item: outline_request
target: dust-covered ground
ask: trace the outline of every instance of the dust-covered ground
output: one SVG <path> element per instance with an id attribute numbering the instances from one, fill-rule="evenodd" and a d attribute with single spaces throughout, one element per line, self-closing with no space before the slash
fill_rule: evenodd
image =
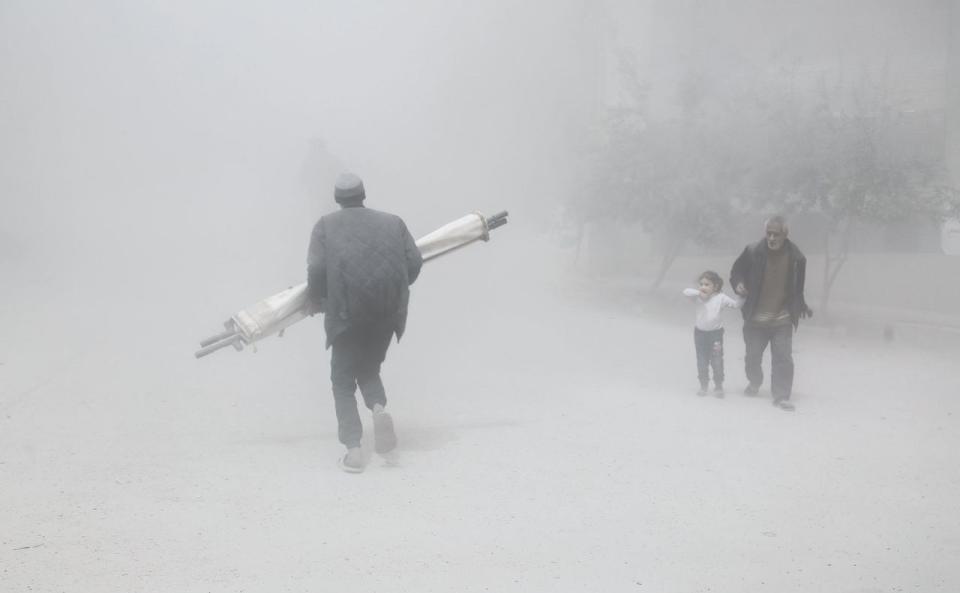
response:
<path id="1" fill-rule="evenodd" d="M 760 398 L 742 397 L 742 344 L 735 312 L 727 319 L 727 398 L 698 398 L 691 330 L 693 310 L 665 319 L 642 306 L 618 307 L 592 295 L 597 286 L 569 277 L 552 247 L 514 224 L 497 231 L 492 241 L 429 263 L 413 289 L 408 335 L 389 352 L 383 373 L 401 444 L 394 466 L 372 454 L 365 474 L 345 475 L 334 463 L 339 453 L 320 318 L 308 320 L 253 352 L 222 351 L 199 361 L 191 356 L 197 339 L 215 331 L 221 318 L 265 294 L 216 274 L 190 294 L 166 289 L 142 270 L 98 293 L 81 272 L 46 279 L 34 265 L 4 261 L 4 306 L 0 313 L 0 576 L 3 591 L 168 592 L 311 591 L 711 591 L 952 592 L 960 588 L 960 536 L 956 353 L 836 337 L 802 325 L 795 338 L 797 412 L 772 408 L 766 389 Z"/>
<path id="2" fill-rule="evenodd" d="M 795 338 L 797 412 L 781 412 L 764 397 L 741 397 L 743 348 L 735 312 L 727 320 L 727 398 L 697 398 L 690 304 L 630 296 L 621 284 L 584 278 L 544 232 L 601 218 L 644 219 L 607 190 L 590 189 L 603 122 L 639 91 L 653 121 L 668 121 L 690 104 L 691 89 L 715 102 L 767 95 L 765 73 L 804 71 L 817 81 L 854 80 L 875 70 L 911 92 L 910 112 L 949 107 L 947 4 L 940 2 L 765 3 L 587 2 L 583 0 L 456 2 L 84 2 L 0 1 L 0 591 L 112 593 L 472 591 L 697 592 L 955 592 L 960 590 L 960 479 L 956 349 L 896 341 L 861 340 L 804 324 Z M 408 334 L 389 353 L 383 373 L 401 443 L 390 465 L 372 454 L 362 476 L 342 473 L 321 319 L 310 319 L 252 352 L 223 351 L 197 361 L 192 352 L 228 315 L 302 279 L 310 226 L 332 203 L 333 178 L 346 169 L 363 177 L 370 207 L 400 213 L 416 237 L 472 210 L 511 210 L 511 222 L 490 241 L 430 263 L 413 288 Z M 919 306 L 939 315 L 955 310 L 954 266 L 912 253 L 863 259 L 855 254 L 836 287 L 837 305 Z M 731 263 L 719 253 L 679 260 L 670 282 Z M 797 226 L 791 236 L 811 251 L 816 240 Z M 638 268 L 607 265 L 638 285 Z M 760 237 L 723 237 L 736 246 Z"/>

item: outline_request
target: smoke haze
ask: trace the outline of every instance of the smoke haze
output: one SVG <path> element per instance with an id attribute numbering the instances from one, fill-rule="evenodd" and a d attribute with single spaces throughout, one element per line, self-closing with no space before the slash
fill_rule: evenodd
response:
<path id="1" fill-rule="evenodd" d="M 818 312 L 794 334 L 797 413 L 782 413 L 763 398 L 742 398 L 745 354 L 739 314 L 726 316 L 727 398 L 697 398 L 691 307 L 678 296 L 707 268 L 725 278 L 742 246 L 758 240 L 773 198 L 726 215 L 713 242 L 684 241 L 667 262 L 660 241 L 691 225 L 651 221 L 671 204 L 633 210 L 635 192 L 607 191 L 636 181 L 629 148 L 618 151 L 615 139 L 662 125 L 733 131 L 735 152 L 686 149 L 705 161 L 753 155 L 736 167 L 751 172 L 770 154 L 768 128 L 739 130 L 731 121 L 755 109 L 763 126 L 802 103 L 818 114 L 878 119 L 854 90 L 878 88 L 919 144 L 938 187 L 960 186 L 960 6 L 948 0 L 845 2 L 608 0 L 287 2 L 2 0 L 0 8 L 0 577 L 11 591 L 320 591 L 815 591 L 958 590 L 960 542 L 956 353 L 960 338 L 960 222 L 907 215 L 891 222 L 857 221 L 837 231 L 829 213 L 798 207 L 790 235 L 808 256 L 807 299 Z M 364 476 L 347 476 L 336 468 L 339 445 L 319 316 L 241 353 L 227 349 L 197 362 L 192 351 L 233 312 L 303 280 L 310 228 L 333 209 L 332 180 L 346 169 L 363 177 L 369 207 L 399 214 L 417 238 L 469 212 L 510 210 L 510 223 L 479 244 L 429 263 L 412 289 L 408 334 L 389 351 L 383 374 L 400 437 L 400 463 L 382 466 L 373 453 Z M 850 248 L 843 272 L 831 282 L 824 244 L 846 230 Z M 904 196 L 896 211 L 920 211 Z M 818 304 L 830 295 L 830 317 Z"/>

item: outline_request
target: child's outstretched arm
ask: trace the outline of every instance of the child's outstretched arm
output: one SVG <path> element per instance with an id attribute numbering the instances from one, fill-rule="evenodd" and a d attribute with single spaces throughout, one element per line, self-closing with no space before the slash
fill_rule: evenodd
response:
<path id="1" fill-rule="evenodd" d="M 689 298 L 695 298 L 700 296 L 699 290 L 692 288 L 687 288 L 682 291 L 683 295 Z"/>
<path id="2" fill-rule="evenodd" d="M 738 294 L 732 298 L 724 293 L 722 295 L 723 299 L 722 304 L 725 307 L 736 309 L 741 309 L 746 299 L 742 296 Z"/>

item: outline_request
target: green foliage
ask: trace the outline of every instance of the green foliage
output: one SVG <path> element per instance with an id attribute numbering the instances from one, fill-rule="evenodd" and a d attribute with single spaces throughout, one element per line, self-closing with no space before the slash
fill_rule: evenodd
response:
<path id="1" fill-rule="evenodd" d="M 822 245 L 824 262 L 820 311 L 826 315 L 833 285 L 848 257 L 852 230 L 859 222 L 888 223 L 923 219 L 941 221 L 960 213 L 960 194 L 947 184 L 941 116 L 936 113 L 911 111 L 895 105 L 882 85 L 874 84 L 865 76 L 857 86 L 835 89 L 832 93 L 822 90 L 820 100 L 808 104 L 786 97 L 771 114 L 766 156 L 757 162 L 753 198 L 753 208 L 819 215 L 823 223 Z"/>
<path id="2" fill-rule="evenodd" d="M 730 217 L 740 214 L 757 216 L 772 212 L 820 214 L 832 229 L 850 221 L 893 222 L 921 217 L 943 219 L 960 214 L 960 194 L 945 183 L 941 118 L 934 112 L 912 112 L 894 104 L 880 86 L 866 80 L 852 89 L 824 90 L 816 100 L 796 96 L 789 85 L 765 90 L 766 95 L 723 97 L 694 75 L 678 86 L 678 115 L 661 119 L 650 118 L 646 103 L 648 89 L 639 82 L 636 72 L 629 67 L 623 72 L 632 101 L 607 113 L 592 154 L 591 178 L 571 210 L 583 220 L 639 220 L 650 233 L 683 236 L 704 245 L 712 245 Z"/>
<path id="3" fill-rule="evenodd" d="M 847 103 L 853 106 L 842 109 L 830 106 L 844 101 L 824 99 L 810 106 L 790 102 L 772 117 L 766 158 L 757 163 L 754 191 L 754 206 L 768 205 L 786 212 L 819 213 L 833 230 L 850 221 L 885 223 L 920 218 L 942 219 L 955 215 L 960 205 L 957 191 L 946 184 L 941 123 L 937 114 L 896 109 L 878 89 L 865 85 Z"/>
<path id="4" fill-rule="evenodd" d="M 746 188 L 749 160 L 743 156 L 743 146 L 735 129 L 740 121 L 731 115 L 727 118 L 713 117 L 701 110 L 695 110 L 665 121 L 654 121 L 645 116 L 642 108 L 634 106 L 615 109 L 608 113 L 593 155 L 592 177 L 576 209 L 588 218 L 639 221 L 646 230 L 670 243 L 690 239 L 702 245 L 712 245 L 727 226 L 732 213 L 731 204 L 741 198 Z M 685 104 L 693 106 L 696 102 L 688 97 Z"/>
<path id="5" fill-rule="evenodd" d="M 831 89 L 821 80 L 819 97 L 797 93 L 793 76 L 768 80 L 744 92 L 692 72 L 678 85 L 675 113 L 659 118 L 650 116 L 649 93 L 631 60 L 623 60 L 623 75 L 629 102 L 605 114 L 591 158 L 591 178 L 568 212 L 581 221 L 638 221 L 656 239 L 663 258 L 658 282 L 688 239 L 704 246 L 715 245 L 734 217 L 760 218 L 771 213 L 819 215 L 824 222 L 825 282 L 824 303 L 849 251 L 851 230 L 857 222 L 888 223 L 921 219 L 941 220 L 960 215 L 960 192 L 946 184 L 942 115 L 931 112 L 915 112 L 893 102 L 885 88 L 865 75 L 854 86 L 840 81 Z"/>

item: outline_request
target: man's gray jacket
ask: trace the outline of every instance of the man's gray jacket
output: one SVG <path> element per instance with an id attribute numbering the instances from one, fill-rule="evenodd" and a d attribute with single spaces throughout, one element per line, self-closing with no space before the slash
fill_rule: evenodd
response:
<path id="1" fill-rule="evenodd" d="M 312 312 L 323 312 L 328 349 L 339 334 L 354 326 L 385 322 L 391 323 L 399 341 L 405 329 L 409 297 L 409 285 L 416 280 L 422 265 L 422 256 L 401 217 L 359 206 L 352 206 L 324 216 L 313 227 L 308 254 L 308 302 Z"/>

